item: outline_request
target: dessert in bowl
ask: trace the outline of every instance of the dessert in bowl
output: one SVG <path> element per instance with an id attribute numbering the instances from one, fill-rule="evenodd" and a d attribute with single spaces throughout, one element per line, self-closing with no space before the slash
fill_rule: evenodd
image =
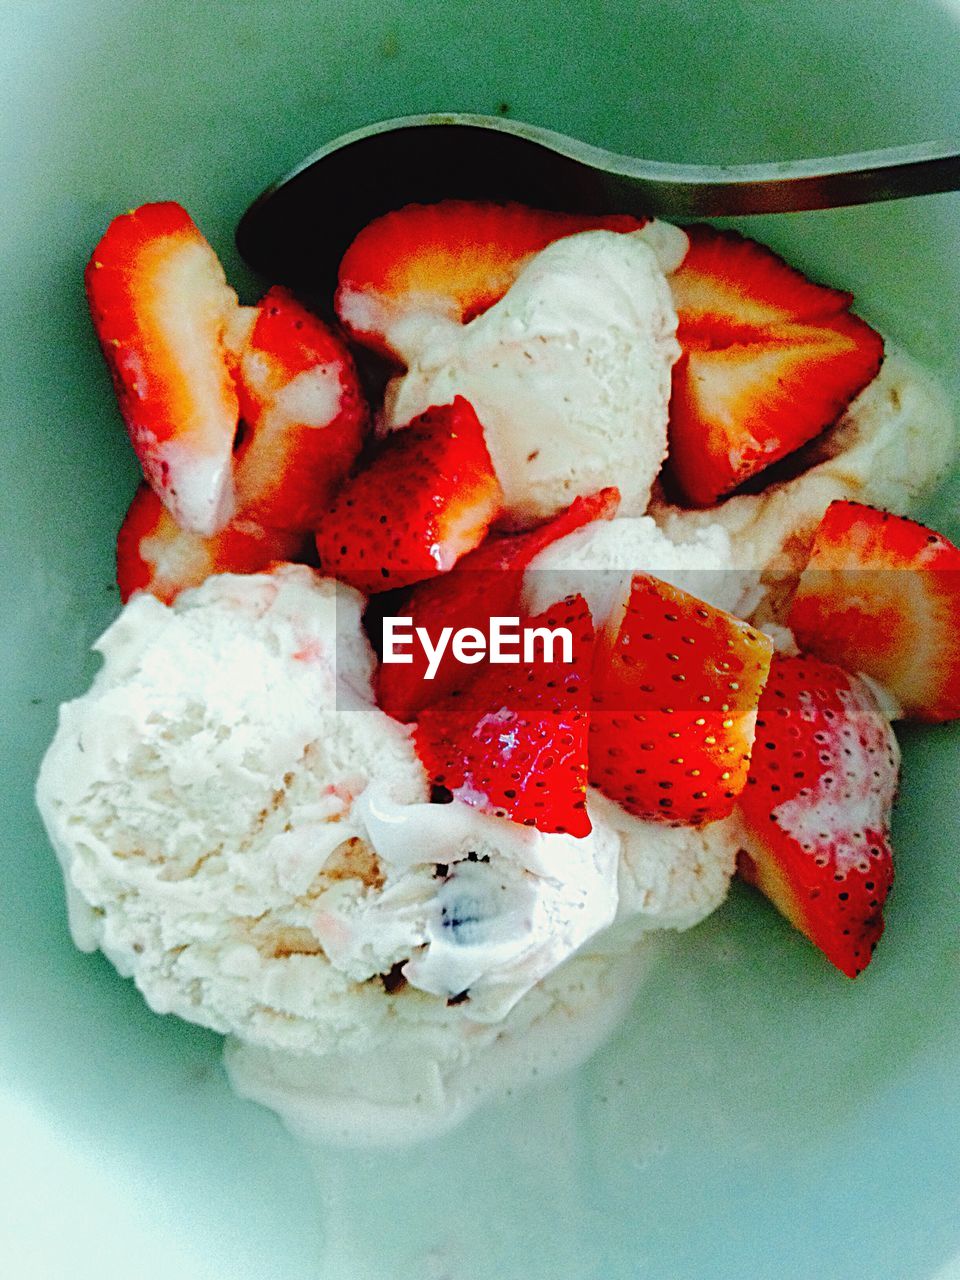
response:
<path id="1" fill-rule="evenodd" d="M 8 422 L 0 444 L 10 488 L 3 572 L 10 630 L 3 920 L 3 1103 L 11 1173 L 3 1217 L 9 1257 L 86 1280 L 132 1269 L 150 1276 L 262 1276 L 534 1278 L 768 1276 L 773 1256 L 783 1277 L 935 1275 L 960 1246 L 950 1194 L 957 1181 L 957 985 L 954 981 L 957 734 L 899 726 L 905 778 L 893 827 L 897 874 L 879 950 L 865 973 L 851 983 L 753 891 L 734 880 L 725 903 L 694 930 L 649 937 L 646 975 L 628 1017 L 585 1066 L 515 1098 L 479 1108 L 455 1131 L 430 1143 L 372 1154 L 325 1148 L 314 1169 L 268 1110 L 236 1101 L 221 1067 L 222 1037 L 175 1017 L 158 1017 L 103 956 L 77 953 L 65 924 L 62 880 L 31 798 L 38 765 L 55 731 L 56 703 L 81 694 L 101 661 L 88 647 L 118 613 L 113 542 L 140 476 L 115 411 L 82 292 L 83 265 L 114 213 L 145 200 L 180 199 L 214 245 L 245 302 L 267 288 L 243 273 L 232 247 L 233 227 L 256 192 L 324 140 L 368 119 L 456 105 L 525 117 L 608 146 L 669 160 L 748 161 L 840 152 L 949 134 L 958 116 L 956 5 L 811 4 L 612 4 L 577 15 L 531 2 L 507 13 L 470 6 L 264 6 L 232 7 L 104 5 L 22 8 L 6 43 L 12 190 L 1 269 L 14 312 L 0 393 Z M 739 223 L 814 279 L 856 291 L 854 310 L 887 338 L 928 366 L 957 394 L 957 198 L 935 197 L 896 205 Z M 956 541 L 955 482 L 914 511 Z"/>
<path id="2" fill-rule="evenodd" d="M 758 242 L 728 231 L 452 200 L 390 212 L 360 232 L 342 260 L 333 329 L 281 287 L 241 307 L 197 226 L 175 203 L 148 204 L 113 220 L 86 268 L 91 312 L 145 478 L 118 536 L 117 575 L 125 608 L 98 643 L 105 663 L 88 694 L 66 706 L 38 782 L 39 805 L 65 874 L 74 938 L 132 976 L 153 1007 L 229 1033 L 227 1064 L 236 1085 L 312 1135 L 385 1140 L 447 1127 L 490 1091 L 583 1059 L 631 999 L 649 931 L 691 928 L 722 902 L 735 871 L 755 885 L 849 978 L 864 971 L 880 937 L 893 868 L 889 828 L 900 757 L 890 718 L 944 721 L 960 714 L 960 665 L 954 642 L 960 550 L 905 514 L 951 467 L 953 420 L 939 385 L 854 313 L 852 294 L 812 282 Z M 486 631 L 501 622 L 566 634 L 568 650 L 486 658 Z M 369 406 L 351 347 L 386 358 L 394 375 Z M 377 634 L 382 623 L 405 622 L 424 650 L 400 655 Z"/>

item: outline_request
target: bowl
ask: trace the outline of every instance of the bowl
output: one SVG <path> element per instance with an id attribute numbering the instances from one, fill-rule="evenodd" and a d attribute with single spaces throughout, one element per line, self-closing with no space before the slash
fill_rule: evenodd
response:
<path id="1" fill-rule="evenodd" d="M 602 1280 L 927 1278 L 960 1275 L 960 989 L 958 963 L 960 735 L 952 728 L 903 732 L 905 787 L 896 817 L 897 881 L 881 952 L 856 983 L 841 978 L 759 898 L 735 886 L 726 905 L 694 933 L 667 940 L 623 1027 L 579 1072 L 482 1109 L 451 1134 L 405 1151 L 304 1149 L 267 1112 L 232 1096 L 220 1064 L 220 1037 L 153 1013 L 101 957 L 77 954 L 68 937 L 60 876 L 32 805 L 32 783 L 60 701 L 83 690 L 96 667 L 88 646 L 117 610 L 112 541 L 137 479 L 86 313 L 80 274 L 89 251 L 113 213 L 150 199 L 177 198 L 193 212 L 248 300 L 258 289 L 233 250 L 232 228 L 251 197 L 330 136 L 375 118 L 441 108 L 510 114 L 656 159 L 742 161 L 856 150 L 949 134 L 960 117 L 960 6 L 955 1 L 619 0 L 577 7 L 525 0 L 508 7 L 447 0 L 196 5 L 175 0 L 79 0 L 17 7 L 2 47 L 7 200 L 1 269 L 6 310 L 2 395 L 4 708 L 0 922 L 0 1114 L 4 1139 L 0 1234 L 12 1276 L 315 1278 L 326 1280 Z M 858 209 L 750 220 L 748 228 L 818 277 L 853 288 L 865 317 L 960 389 L 960 195 Z M 957 482 L 917 513 L 957 539 Z"/>

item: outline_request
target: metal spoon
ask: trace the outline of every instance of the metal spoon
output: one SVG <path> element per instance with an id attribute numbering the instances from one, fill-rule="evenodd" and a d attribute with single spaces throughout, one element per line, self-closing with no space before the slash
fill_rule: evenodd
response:
<path id="1" fill-rule="evenodd" d="M 330 288 L 341 255 L 358 230 L 375 216 L 413 201 L 431 202 L 448 197 L 517 201 L 535 206 L 581 212 L 626 212 L 678 219 L 822 209 L 960 189 L 960 142 L 925 143 L 828 158 L 746 165 L 710 166 L 658 162 L 617 154 L 534 125 L 484 115 L 427 114 L 380 121 L 335 138 L 266 190 L 243 215 L 237 230 L 237 246 L 248 263 L 265 276 L 309 290 Z"/>

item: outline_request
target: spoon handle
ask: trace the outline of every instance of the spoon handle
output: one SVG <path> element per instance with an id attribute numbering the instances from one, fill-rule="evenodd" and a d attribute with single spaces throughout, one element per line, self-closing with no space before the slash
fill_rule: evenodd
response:
<path id="1" fill-rule="evenodd" d="M 582 158 L 637 185 L 647 193 L 651 212 L 708 216 L 740 215 L 822 209 L 942 192 L 960 189 L 960 143 L 930 142 L 828 157 L 765 163 L 719 166 L 663 163 L 624 156 L 575 142 L 568 154 Z"/>
<path id="2" fill-rule="evenodd" d="M 397 129 L 428 126 L 450 126 L 493 130 L 536 145 L 610 175 L 615 183 L 629 186 L 649 214 L 679 217 L 735 216 L 832 208 L 956 190 L 960 189 L 960 141 L 935 141 L 822 158 L 736 165 L 681 164 L 648 160 L 613 152 L 535 125 L 496 117 L 459 113 L 403 117 L 378 123 L 336 140 L 338 148 L 351 140 Z"/>

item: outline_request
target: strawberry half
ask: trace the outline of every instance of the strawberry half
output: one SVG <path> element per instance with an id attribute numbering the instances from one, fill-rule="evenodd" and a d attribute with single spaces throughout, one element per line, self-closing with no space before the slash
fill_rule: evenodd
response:
<path id="1" fill-rule="evenodd" d="M 594 229 L 634 231 L 647 221 L 626 215 L 577 215 L 532 209 L 518 204 L 503 205 L 452 199 L 429 205 L 412 204 L 376 219 L 361 231 L 342 258 L 336 301 L 337 314 L 351 335 L 374 350 L 403 359 L 403 344 L 396 336 L 404 323 L 418 317 L 442 317 L 465 323 L 501 299 L 531 256 L 563 236 Z"/>
<path id="2" fill-rule="evenodd" d="M 866 967 L 884 927 L 882 910 L 894 876 L 889 836 L 890 813 L 897 786 L 899 754 L 893 733 L 868 685 L 836 666 L 813 657 L 776 655 L 760 702 L 753 765 L 738 807 L 743 819 L 745 848 L 737 858 L 740 876 L 760 889 L 798 930 L 807 936 L 840 971 L 853 978 Z"/>
<path id="3" fill-rule="evenodd" d="M 677 824 L 699 825 L 728 815 L 747 778 L 758 701 L 769 667 L 772 649 L 769 639 L 746 623 L 646 574 L 634 575 L 628 595 L 597 638 L 593 677 L 594 699 L 590 745 L 590 780 L 606 794 L 638 817 Z"/>
<path id="4" fill-rule="evenodd" d="M 312 530 L 356 460 L 363 441 L 367 411 L 352 358 L 341 340 L 319 319 L 301 305 L 287 290 L 274 286 L 259 303 L 251 332 L 240 353 L 237 372 L 243 428 L 235 456 L 237 505 L 243 515 L 275 529 Z"/>
<path id="5" fill-rule="evenodd" d="M 960 644 L 957 633 L 960 616 L 960 549 L 939 534 L 914 521 L 850 501 L 835 501 L 829 506 L 816 533 L 808 566 L 801 576 L 788 620 L 800 647 L 875 679 L 892 693 L 908 717 L 925 721 L 942 721 L 960 717 Z"/>
<path id="6" fill-rule="evenodd" d="M 519 534 L 490 536 L 480 547 L 463 557 L 449 574 L 415 585 L 407 598 L 392 611 L 398 615 L 412 617 L 412 628 L 425 627 L 435 645 L 442 627 L 450 626 L 454 633 L 470 626 L 486 633 L 492 616 L 519 617 L 524 570 L 545 547 L 595 520 L 612 520 L 619 504 L 619 492 L 610 487 L 588 497 L 577 497 L 569 508 L 537 528 Z M 414 720 L 423 708 L 467 684 L 473 675 L 446 649 L 432 680 L 425 680 L 427 662 L 422 646 L 414 646 L 409 664 L 382 664 L 379 673 L 379 702 L 383 710 L 400 721 Z"/>
<path id="7" fill-rule="evenodd" d="M 670 281 L 679 318 L 678 336 L 683 354 L 674 367 L 670 417 L 669 459 L 672 475 L 686 499 L 695 505 L 709 505 L 832 425 L 880 369 L 884 341 L 864 322 L 849 312 L 851 294 L 814 284 L 764 246 L 735 233 L 704 226 L 687 227 L 691 249 Z"/>
<path id="8" fill-rule="evenodd" d="M 465 691 L 436 702 L 423 712 L 413 735 L 416 749 L 433 783 L 448 789 L 454 797 L 482 810 L 549 832 L 563 832 L 581 838 L 592 830 L 586 807 L 590 664 L 594 635 L 589 609 L 581 596 L 573 596 L 523 623 L 528 627 L 568 628 L 572 639 L 571 661 L 546 662 L 541 654 L 534 662 L 483 667 Z"/>
<path id="9" fill-rule="evenodd" d="M 369 593 L 405 586 L 449 571 L 459 558 L 478 545 L 501 508 L 502 495 L 485 443 L 482 428 L 470 403 L 458 396 L 451 405 L 431 408 L 402 430 L 389 435 L 370 464 L 349 480 L 323 515 L 315 538 L 323 570 Z"/>
<path id="10" fill-rule="evenodd" d="M 226 331 L 239 312 L 236 296 L 227 285 L 217 256 L 184 209 L 174 202 L 148 204 L 114 219 L 94 251 L 84 274 L 92 320 L 115 385 L 119 406 L 146 479 L 182 527 L 209 536 L 223 527 L 234 510 L 231 468 L 239 405 L 224 344 Z"/>
<path id="11" fill-rule="evenodd" d="M 181 530 L 153 490 L 143 483 L 138 489 L 118 534 L 117 547 L 117 581 L 124 604 L 137 591 L 146 590 L 168 605 L 184 589 L 200 585 L 209 576 L 216 573 L 256 573 L 266 569 L 275 562 L 294 559 L 302 548 L 303 535 L 286 531 L 267 530 L 254 521 L 239 516 L 217 534 L 209 538 Z"/>

